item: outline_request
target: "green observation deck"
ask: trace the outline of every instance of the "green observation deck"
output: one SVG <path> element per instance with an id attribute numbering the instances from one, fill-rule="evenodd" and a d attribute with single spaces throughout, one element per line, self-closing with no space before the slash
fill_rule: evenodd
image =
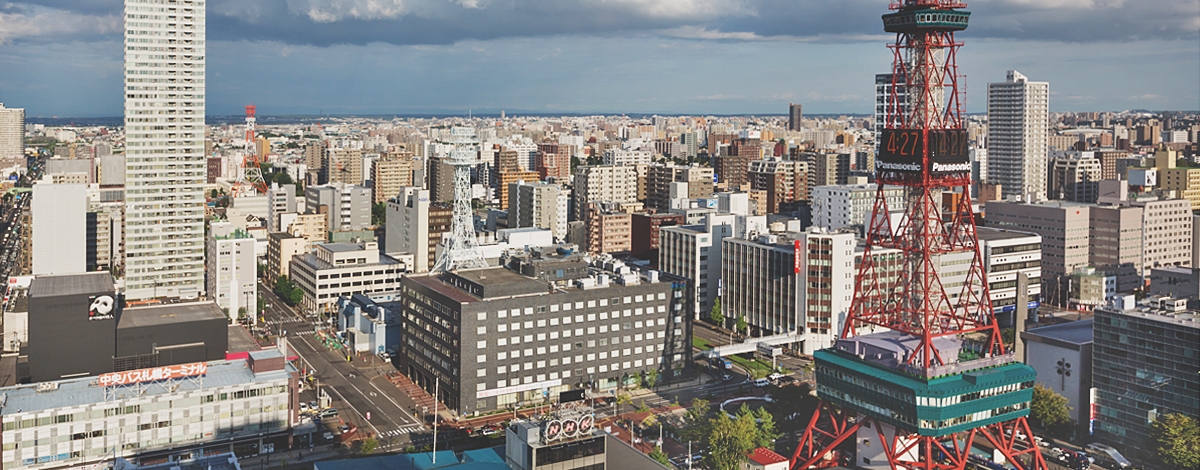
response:
<path id="1" fill-rule="evenodd" d="M 903 10 L 881 16 L 884 23 L 885 31 L 896 33 L 916 33 L 934 31 L 959 31 L 967 29 L 970 12 L 962 11 L 926 8 L 913 10 Z"/>
<path id="2" fill-rule="evenodd" d="M 892 332 L 886 332 L 839 340 L 833 348 L 820 350 L 814 353 L 818 396 L 841 407 L 920 435 L 938 437 L 1028 415 L 1036 373 L 1031 367 L 1015 361 L 1012 354 L 963 361 L 927 369 L 915 368 L 904 364 L 917 345 L 917 338 Z M 943 357 L 972 357 L 970 353 L 963 353 L 962 342 L 954 338 L 936 338 L 935 344 Z"/>

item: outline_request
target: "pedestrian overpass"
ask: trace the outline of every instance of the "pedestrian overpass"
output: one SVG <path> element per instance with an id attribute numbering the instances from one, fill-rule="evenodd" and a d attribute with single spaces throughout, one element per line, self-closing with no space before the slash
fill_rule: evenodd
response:
<path id="1" fill-rule="evenodd" d="M 708 359 L 733 355 L 738 354 L 750 353 L 758 351 L 759 345 L 770 346 L 775 346 L 800 342 L 802 341 L 801 335 L 795 332 L 791 332 L 776 335 L 753 338 L 747 338 L 744 342 L 716 347 L 712 349 L 700 352 L 698 358 Z"/>

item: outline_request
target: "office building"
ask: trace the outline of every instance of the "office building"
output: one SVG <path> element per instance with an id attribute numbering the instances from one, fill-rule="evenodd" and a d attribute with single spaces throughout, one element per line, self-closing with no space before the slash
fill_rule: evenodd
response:
<path id="1" fill-rule="evenodd" d="M 497 180 L 499 200 L 503 205 L 509 203 L 509 188 L 511 184 L 523 181 L 538 181 L 538 172 L 530 170 L 516 170 L 514 171 L 503 171 L 499 172 L 499 180 Z M 450 202 L 454 201 L 451 197 Z"/>
<path id="2" fill-rule="evenodd" d="M 662 228 L 660 232 L 660 244 L 658 266 L 664 272 L 689 280 L 692 284 L 694 298 L 691 303 L 694 308 L 692 314 L 696 320 L 707 317 L 720 291 L 719 287 L 722 265 L 722 240 L 727 237 L 737 236 L 735 216 L 709 214 L 701 225 L 684 225 Z"/>
<path id="3" fill-rule="evenodd" d="M 579 218 L 587 204 L 595 202 L 610 202 L 618 204 L 631 203 L 639 200 L 637 192 L 639 181 L 636 168 L 632 166 L 590 165 L 578 167 L 575 172 L 573 195 L 574 212 Z"/>
<path id="4" fill-rule="evenodd" d="M 1136 305 L 1132 296 L 1122 296 L 1112 305 L 1095 309 L 1093 337 L 1093 385 L 1095 389 L 1094 438 L 1119 450 L 1129 458 L 1146 462 L 1152 461 L 1156 451 L 1152 442 L 1148 439 L 1150 423 L 1165 414 L 1178 413 L 1200 420 L 1200 377 L 1196 372 L 1200 367 L 1200 318 L 1195 311 L 1186 310 L 1181 303 L 1152 297 Z"/>
<path id="5" fill-rule="evenodd" d="M 1149 276 L 1151 269 L 1161 267 L 1197 267 L 1192 260 L 1194 253 L 1194 243 L 1193 228 L 1194 218 L 1190 201 L 1179 199 L 1161 199 L 1153 197 L 1140 197 L 1130 201 L 1131 206 L 1142 208 L 1142 258 L 1139 273 L 1142 277 Z"/>
<path id="6" fill-rule="evenodd" d="M 207 293 L 226 314 L 232 323 L 244 318 L 252 325 L 257 325 L 257 259 L 254 253 L 256 240 L 247 232 L 234 227 L 229 221 L 210 222 L 210 233 L 207 240 L 206 261 Z"/>
<path id="7" fill-rule="evenodd" d="M 304 162 L 307 169 L 305 176 L 305 186 L 324 184 L 329 183 L 324 170 L 325 152 L 327 146 L 324 141 L 310 141 L 304 145 Z"/>
<path id="8" fill-rule="evenodd" d="M 653 154 L 648 150 L 613 148 L 604 151 L 601 160 L 603 165 L 631 166 L 636 165 L 647 165 L 653 162 Z"/>
<path id="9" fill-rule="evenodd" d="M 868 215 L 873 213 L 875 200 L 879 187 L 874 184 L 864 184 L 862 185 L 841 185 L 817 186 L 812 188 L 812 203 L 813 225 L 832 230 L 850 227 L 864 234 Z M 904 207 L 904 189 L 900 187 L 885 187 L 884 192 L 888 207 L 898 210 Z"/>
<path id="10" fill-rule="evenodd" d="M 285 232 L 304 237 L 308 244 L 305 250 L 311 250 L 316 244 L 325 242 L 329 239 L 328 218 L 327 214 L 321 213 L 297 214 L 299 213 L 287 213 L 280 215 L 280 225 Z"/>
<path id="11" fill-rule="evenodd" d="M 363 185 L 363 153 L 361 148 L 326 148 L 324 152 L 322 166 L 328 183 L 341 183 L 347 185 Z"/>
<path id="12" fill-rule="evenodd" d="M 691 361 L 691 321 L 684 312 L 691 311 L 687 281 L 653 271 L 636 270 L 615 259 L 601 257 L 589 264 L 579 253 L 563 254 L 543 254 L 557 259 L 549 270 L 520 274 L 505 267 L 461 270 L 440 275 L 417 275 L 401 278 L 401 325 L 403 338 L 398 363 L 399 370 L 431 394 L 440 389 L 439 401 L 460 414 L 501 410 L 519 403 L 541 402 L 546 393 L 555 397 L 562 391 L 587 389 L 602 393 L 640 380 L 641 374 L 656 371 L 666 377 L 682 375 Z M 584 273 L 558 276 L 562 263 L 578 264 L 582 269 L 563 269 L 563 273 Z"/>
<path id="13" fill-rule="evenodd" d="M 125 0 L 125 18 L 140 18 L 125 23 L 125 86 L 124 127 L 126 134 L 126 229 L 125 294 L 131 301 L 156 295 L 170 297 L 198 297 L 204 290 L 204 232 L 206 168 L 205 145 L 205 4 L 194 0 L 174 0 L 167 4 L 160 0 Z M 161 89 L 173 89 L 172 93 L 161 93 Z"/>
<path id="14" fill-rule="evenodd" d="M 454 202 L 454 166 L 448 163 L 450 157 L 440 157 L 436 156 L 428 159 L 428 182 L 427 187 L 430 191 L 430 196 L 433 202 Z M 503 179 L 498 175 L 496 181 Z"/>
<path id="15" fill-rule="evenodd" d="M 87 235 L 87 250 L 86 271 L 108 270 L 121 266 L 124 260 L 124 193 L 124 189 L 104 190 L 89 186 L 89 199 L 86 225 Z"/>
<path id="16" fill-rule="evenodd" d="M 1025 296 L 1028 310 L 1033 311 L 1040 306 L 1041 293 L 1042 237 L 1035 233 L 1000 229 L 992 227 L 976 227 L 976 233 L 979 241 L 984 270 L 987 275 L 994 315 L 1001 324 L 1015 324 L 1013 317 L 1016 311 L 1016 301 L 1019 296 L 1017 276 L 1024 274 L 1028 280 Z"/>
<path id="17" fill-rule="evenodd" d="M 778 158 L 772 158 L 764 160 L 756 160 L 749 163 L 748 180 L 751 190 L 765 191 L 766 195 L 765 206 L 765 213 L 777 213 L 794 210 L 798 201 L 808 201 L 811 197 L 810 188 L 808 184 L 808 162 L 785 160 Z"/>
<path id="18" fill-rule="evenodd" d="M 1150 276 L 1150 285 L 1148 289 L 1148 294 L 1176 298 L 1195 300 L 1200 299 L 1200 268 L 1168 267 L 1152 268 Z"/>
<path id="19" fill-rule="evenodd" d="M 372 197 L 370 188 L 355 185 L 339 183 L 332 183 L 322 186 L 312 186 L 305 188 L 305 195 L 307 212 L 312 213 L 324 214 L 327 218 L 327 227 L 329 231 L 350 231 L 363 229 L 371 226 L 371 213 Z"/>
<path id="20" fill-rule="evenodd" d="M 536 169 L 541 180 L 550 180 L 561 183 L 569 182 L 571 175 L 571 160 L 573 149 L 571 145 L 550 141 L 537 144 Z"/>
<path id="21" fill-rule="evenodd" d="M 839 336 L 849 310 L 854 292 L 854 278 L 857 273 L 854 262 L 856 242 L 855 234 L 851 232 L 831 232 L 816 226 L 796 236 L 797 247 L 800 251 L 797 262 L 803 278 L 803 288 L 800 295 L 805 314 L 801 328 L 809 339 L 804 342 L 804 353 L 809 354 L 820 349 L 831 347 Z"/>
<path id="22" fill-rule="evenodd" d="M 588 204 L 584 209 L 583 215 L 586 228 L 586 242 L 585 251 L 596 254 L 629 252 L 632 247 L 632 217 L 630 213 L 621 210 L 614 204 L 606 202 L 594 202 Z"/>
<path id="23" fill-rule="evenodd" d="M 557 184 L 520 181 L 509 184 L 508 195 L 508 228 L 514 228 L 535 227 L 549 229 L 556 240 L 561 241 L 565 240 L 567 232 L 568 210 L 568 192 Z"/>
<path id="24" fill-rule="evenodd" d="M 1200 210 L 1200 168 L 1192 168 L 1159 168 L 1160 188 L 1165 191 L 1174 191 L 1176 196 L 1189 202 L 1193 211 Z"/>
<path id="25" fill-rule="evenodd" d="M 661 237 L 661 228 L 685 224 L 685 218 L 683 214 L 667 213 L 658 213 L 654 214 L 642 213 L 632 213 L 631 218 L 631 254 L 635 257 L 657 263 Z"/>
<path id="26" fill-rule="evenodd" d="M 0 103 L 0 158 L 5 158 L 24 157 L 25 113 L 25 109 L 21 108 L 6 108 L 3 103 Z"/>
<path id="27" fill-rule="evenodd" d="M 751 162 L 762 158 L 761 140 L 757 138 L 740 138 L 733 141 L 727 149 L 728 155 L 720 155 L 712 157 L 714 172 L 717 177 L 718 182 L 725 184 L 727 189 L 733 191 L 741 189 L 744 184 L 748 183 L 748 173 Z"/>
<path id="28" fill-rule="evenodd" d="M 1036 382 L 1066 398 L 1070 416 L 1075 425 L 1072 429 L 1077 437 L 1088 436 L 1093 416 L 1092 384 L 1093 380 L 1093 320 L 1089 319 L 1030 329 L 1019 333 L 1025 344 L 1025 358 L 1016 357 L 1037 371 Z"/>
<path id="29" fill-rule="evenodd" d="M 891 122 L 887 122 L 887 116 L 899 117 L 907 114 L 909 107 L 909 99 L 903 78 L 899 83 L 893 83 L 894 74 L 876 74 L 875 79 L 875 106 L 873 127 L 874 131 L 874 155 L 880 155 L 881 135 L 884 128 L 899 128 L 903 124 L 897 119 Z M 870 171 L 870 169 L 858 168 L 864 170 Z"/>
<path id="30" fill-rule="evenodd" d="M 288 276 L 290 272 L 290 262 L 294 257 L 308 252 L 310 243 L 304 237 L 285 232 L 273 232 L 268 235 L 267 261 L 268 285 L 274 286 L 274 280 L 281 276 Z"/>
<path id="31" fill-rule="evenodd" d="M 410 155 L 403 153 L 396 155 L 389 155 L 375 160 L 372 165 L 372 187 L 374 204 L 382 203 L 400 194 L 401 188 L 413 186 L 413 160 Z"/>
<path id="32" fill-rule="evenodd" d="M 377 243 L 372 242 L 360 243 L 331 243 L 317 245 L 314 253 L 307 253 L 293 258 L 290 265 L 291 279 L 303 293 L 303 298 L 299 307 L 305 314 L 320 313 L 330 314 L 339 297 L 360 294 L 373 298 L 389 299 L 398 292 L 400 275 L 409 271 L 409 267 L 392 257 L 379 252 Z"/>
<path id="33" fill-rule="evenodd" d="M 31 205 L 33 230 L 32 235 L 32 271 L 33 275 L 54 274 L 72 274 L 86 272 L 87 254 L 87 186 L 83 184 L 56 184 L 44 182 L 39 182 L 34 185 Z"/>
<path id="34" fill-rule="evenodd" d="M 804 275 L 797 271 L 798 264 L 793 241 L 789 238 L 772 235 L 763 235 L 754 240 L 726 236 L 722 241 L 721 282 L 723 286 L 721 297 L 723 315 L 735 322 L 743 317 L 755 336 L 767 336 L 799 331 L 803 333 L 805 311 L 801 301 Z M 796 350 L 808 350 L 801 344 Z"/>
<path id="35" fill-rule="evenodd" d="M 1118 174 L 1117 169 L 1118 160 L 1129 157 L 1128 152 L 1116 150 L 1111 149 L 1102 149 L 1094 151 L 1094 157 L 1100 161 L 1101 167 L 1101 180 L 1115 180 L 1122 179 L 1123 174 Z"/>
<path id="36" fill-rule="evenodd" d="M 851 169 L 852 153 L 826 152 L 806 153 L 809 169 L 809 183 L 811 187 L 816 187 L 834 185 L 847 185 L 849 174 Z"/>
<path id="37" fill-rule="evenodd" d="M 1099 196 L 1099 183 L 1102 173 L 1101 161 L 1093 157 L 1093 152 L 1075 152 L 1057 156 L 1051 160 L 1048 199 L 1055 199 L 1086 203 L 1095 203 Z"/>
<path id="38" fill-rule="evenodd" d="M 670 210 L 671 188 L 671 183 L 687 183 L 687 199 L 707 198 L 713 194 L 714 169 L 710 168 L 691 166 L 654 164 L 647 167 L 647 185 L 645 202 L 647 206 L 662 211 Z"/>
<path id="39" fill-rule="evenodd" d="M 247 359 L 217 360 L 155 367 L 0 388 L 0 394 L 6 397 L 0 439 L 4 446 L 0 461 L 5 469 L 43 469 L 96 467 L 110 464 L 114 459 L 147 464 L 170 460 L 187 460 L 219 451 L 252 454 L 267 442 L 284 449 L 293 423 L 299 423 L 297 404 L 299 387 L 297 373 L 278 350 L 252 352 Z"/>
<path id="40" fill-rule="evenodd" d="M 268 210 L 267 223 L 267 230 L 270 232 L 281 232 L 283 228 L 280 223 L 280 214 L 303 212 L 306 208 L 299 206 L 296 196 L 296 187 L 290 184 L 281 186 L 276 183 L 272 183 L 266 194 Z"/>
<path id="41" fill-rule="evenodd" d="M 223 359 L 229 348 L 227 319 L 212 301 L 139 306 L 127 306 L 117 295 L 111 274 L 101 273 L 38 276 L 32 281 L 29 290 L 28 346 L 23 351 L 28 357 L 30 382 L 41 382 L 142 368 Z M 86 338 L 86 341 L 63 341 L 63 338 Z"/>
<path id="42" fill-rule="evenodd" d="M 799 131 L 803 130 L 802 113 L 802 104 L 789 103 L 789 113 L 788 130 L 793 131 Z"/>
<path id="43" fill-rule="evenodd" d="M 986 222 L 988 227 L 1035 233 L 1042 237 L 1042 298 L 1053 305 L 1065 306 L 1068 292 L 1067 276 L 1077 268 L 1091 264 L 1090 254 L 1092 239 L 1090 232 L 1091 205 L 1069 202 L 1053 202 L 1038 204 L 1027 204 L 999 201 L 994 201 L 986 203 Z"/>
<path id="44" fill-rule="evenodd" d="M 412 272 L 426 272 L 432 268 L 436 261 L 436 251 L 444 233 L 449 232 L 452 208 L 447 205 L 430 203 L 430 191 L 414 187 L 406 187 L 400 189 L 399 196 L 388 201 L 386 211 L 385 252 L 392 255 L 406 253 L 413 255 Z"/>
<path id="45" fill-rule="evenodd" d="M 1002 185 L 1006 194 L 1020 195 L 1022 200 L 1038 201 L 1047 199 L 1047 185 L 1046 180 L 1048 151 L 1049 119 L 1048 105 L 1049 82 L 1032 82 L 1015 70 L 1009 70 L 1005 82 L 988 84 L 988 172 L 989 182 Z"/>

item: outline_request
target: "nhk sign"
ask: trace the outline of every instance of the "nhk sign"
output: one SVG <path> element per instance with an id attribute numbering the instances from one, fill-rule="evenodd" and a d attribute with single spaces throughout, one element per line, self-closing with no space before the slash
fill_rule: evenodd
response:
<path id="1" fill-rule="evenodd" d="M 99 376 L 98 381 L 101 386 L 117 386 L 145 382 L 149 382 L 205 375 L 207 371 L 207 362 L 193 363 L 136 370 L 103 374 Z"/>

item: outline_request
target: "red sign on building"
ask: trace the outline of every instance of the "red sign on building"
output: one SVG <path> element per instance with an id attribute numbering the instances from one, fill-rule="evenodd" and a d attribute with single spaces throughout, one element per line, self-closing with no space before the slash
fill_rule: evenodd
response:
<path id="1" fill-rule="evenodd" d="M 103 374 L 99 376 L 98 381 L 101 386 L 115 386 L 174 379 L 205 375 L 207 371 L 207 362 L 194 363 L 175 365 Z"/>
<path id="2" fill-rule="evenodd" d="M 800 240 L 794 240 L 794 273 L 798 275 L 801 271 L 802 264 L 802 249 Z"/>

